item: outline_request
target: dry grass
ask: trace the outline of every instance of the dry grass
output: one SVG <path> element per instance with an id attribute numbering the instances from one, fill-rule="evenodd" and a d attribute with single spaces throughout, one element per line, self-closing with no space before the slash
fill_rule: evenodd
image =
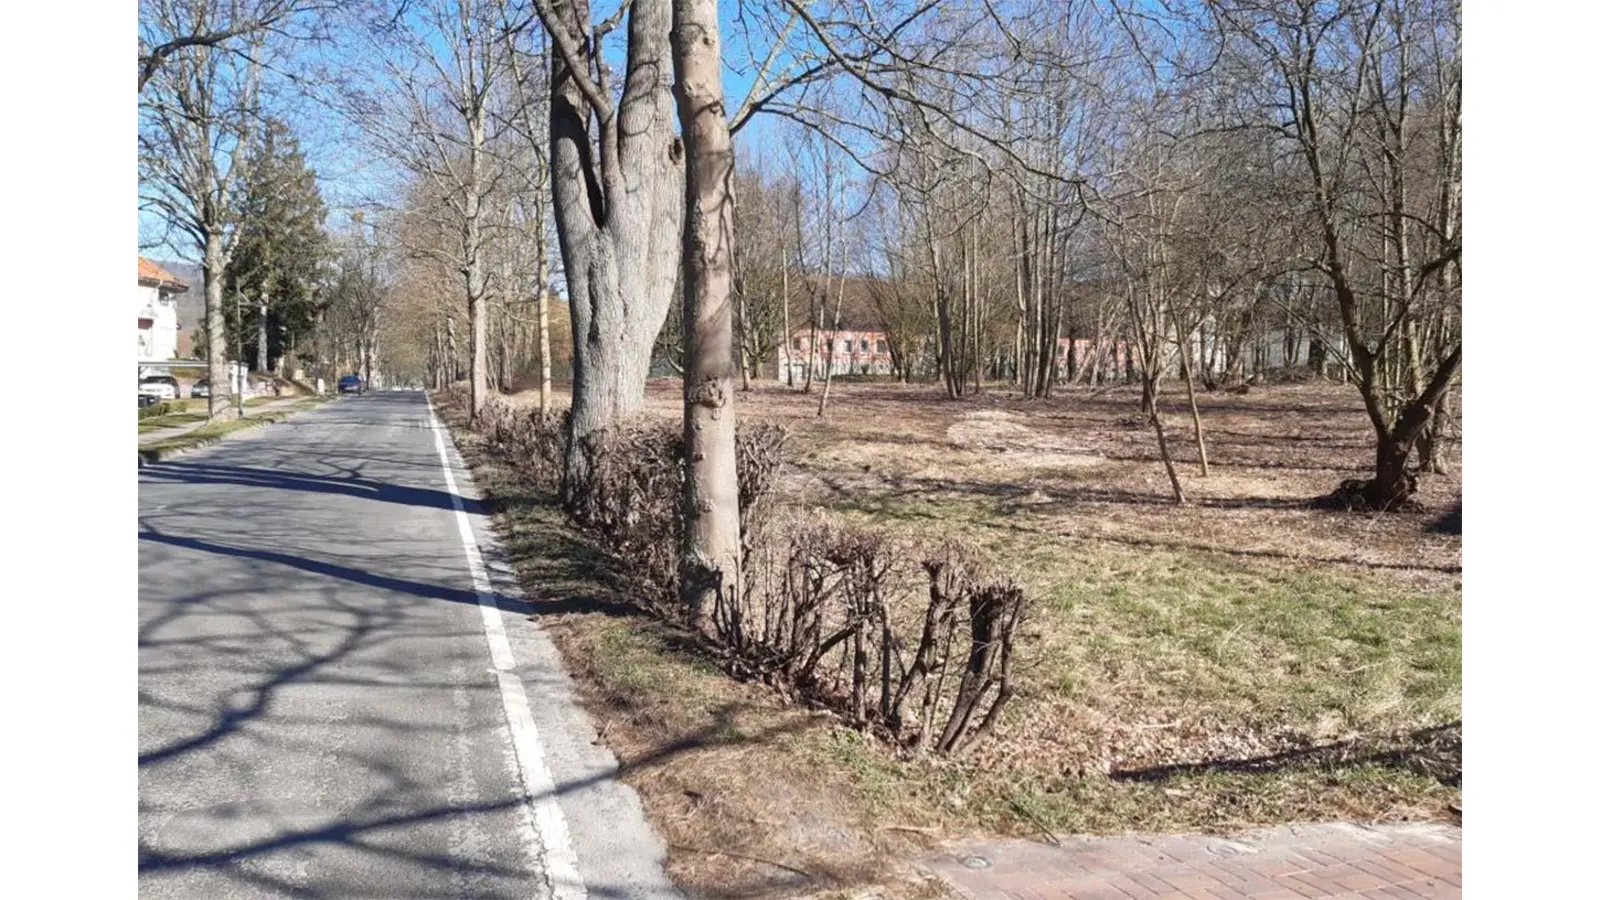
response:
<path id="1" fill-rule="evenodd" d="M 874 753 L 862 739 L 822 713 L 780 706 L 765 688 L 728 679 L 681 633 L 628 604 L 628 585 L 541 492 L 461 429 L 453 410 L 443 409 L 480 488 L 493 498 L 496 530 L 541 624 L 555 640 L 605 743 L 619 758 L 623 780 L 639 791 L 651 821 L 669 846 L 668 872 L 677 884 L 707 898 L 793 897 L 865 899 L 858 887 L 891 884 L 895 900 L 944 897 L 936 882 L 904 863 L 927 843 L 924 835 L 876 828 L 878 808 L 850 767 L 840 765 L 835 748 L 853 745 L 852 753 Z"/>
<path id="2" fill-rule="evenodd" d="M 204 412 L 178 412 L 160 416 L 154 416 L 138 422 L 138 432 L 142 434 L 167 428 L 180 427 L 207 419 Z"/>
<path id="3" fill-rule="evenodd" d="M 1225 830 L 1292 820 L 1444 818 L 1460 792 L 1460 538 L 1431 524 L 1459 505 L 1459 475 L 1424 477 L 1421 512 L 1366 516 L 1307 509 L 1303 502 L 1366 470 L 1371 438 L 1353 388 L 1295 384 L 1201 397 L 1213 475 L 1200 479 L 1185 408 L 1167 412 L 1191 506 L 1173 507 L 1149 428 L 1138 421 L 1136 393 L 1070 390 L 1054 400 L 1028 402 L 998 394 L 952 403 L 928 386 L 836 384 L 826 420 L 815 417 L 815 398 L 770 385 L 739 396 L 741 417 L 778 419 L 791 427 L 798 461 L 786 477 L 783 500 L 795 510 L 824 507 L 915 533 L 962 531 L 1014 572 L 1038 601 L 1026 650 L 1033 663 L 999 737 L 956 761 L 901 760 L 817 714 L 780 708 L 762 687 L 732 683 L 661 627 L 630 616 L 565 612 L 552 628 L 602 725 L 672 847 L 673 876 L 711 896 L 764 896 L 892 881 L 894 896 L 910 896 L 913 877 L 878 868 L 931 836 L 983 831 L 1048 834 L 1174 829 Z M 570 536 L 551 546 L 557 517 L 527 496 L 503 507 L 501 518 L 528 586 L 553 600 L 620 590 L 620 581 L 553 575 L 579 544 Z M 513 475 L 472 451 L 485 487 L 498 497 L 519 496 Z M 651 411 L 677 416 L 680 388 L 668 381 L 650 387 Z"/>
<path id="4" fill-rule="evenodd" d="M 291 405 L 271 410 L 259 411 L 244 418 L 232 418 L 220 419 L 181 434 L 139 445 L 138 457 L 141 462 L 156 462 L 174 455 L 215 442 L 234 432 L 273 423 L 286 418 L 301 410 L 310 408 L 327 401 L 327 397 L 311 397 L 302 399 Z M 197 415 L 195 419 L 204 419 Z"/>

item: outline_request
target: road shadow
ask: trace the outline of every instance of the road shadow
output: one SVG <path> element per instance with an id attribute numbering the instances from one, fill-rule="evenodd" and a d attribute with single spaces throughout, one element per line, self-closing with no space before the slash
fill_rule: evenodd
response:
<path id="1" fill-rule="evenodd" d="M 486 862 L 453 852 L 427 852 L 381 845 L 378 841 L 398 830 L 507 811 L 551 797 L 560 798 L 667 763 L 675 757 L 715 746 L 737 746 L 774 740 L 808 726 L 802 721 L 790 721 L 755 731 L 746 731 L 734 724 L 745 704 L 727 703 L 714 710 L 711 723 L 605 771 L 555 784 L 553 789 L 511 799 L 489 802 L 447 803 L 396 813 L 386 797 L 375 797 L 312 828 L 282 828 L 265 837 L 205 853 L 172 853 L 153 848 L 141 839 L 139 849 L 139 871 L 142 876 L 161 873 L 210 871 L 247 884 L 295 897 L 327 897 L 336 895 L 315 885 L 268 873 L 261 862 L 265 857 L 316 848 L 336 847 L 362 855 L 370 866 L 391 866 L 398 862 L 449 875 L 482 875 L 526 881 L 531 873 L 516 865 Z M 585 885 L 587 897 L 625 899 L 637 896 L 635 887 L 592 883 Z M 773 860 L 757 861 L 810 878 L 811 874 Z M 469 896 L 514 896 L 496 892 Z M 409 893 L 405 896 L 435 896 L 422 893 Z"/>
<path id="2" fill-rule="evenodd" d="M 236 484 L 264 491 L 217 492 L 182 503 L 172 491 L 140 518 L 142 596 L 139 615 L 140 815 L 139 869 L 142 887 L 154 892 L 183 885 L 208 896 L 527 897 L 543 889 L 540 859 L 517 850 L 518 841 L 473 839 L 473 830 L 511 835 L 526 800 L 554 796 L 588 802 L 583 792 L 634 768 L 722 742 L 765 739 L 714 723 L 609 771 L 591 767 L 530 799 L 505 767 L 504 720 L 477 611 L 484 597 L 472 588 L 450 517 L 424 515 L 425 535 L 403 525 L 374 532 L 384 539 L 316 533 L 327 518 L 294 518 L 307 507 L 296 492 L 353 496 L 412 506 L 483 511 L 471 498 L 389 482 L 360 473 L 363 465 L 401 464 L 411 454 L 400 448 L 390 461 L 351 457 L 336 475 L 273 470 L 273 455 L 300 469 L 323 463 L 318 443 L 264 455 L 254 447 L 250 466 L 178 461 L 145 468 L 140 479 L 179 484 Z M 511 622 L 540 610 L 510 589 L 486 594 Z M 557 675 L 523 669 L 522 680 L 530 697 L 556 690 Z M 637 896 L 630 887 L 604 881 L 586 885 L 592 899 Z M 576 582 L 585 560 L 579 555 L 563 576 Z M 551 557 L 572 551 L 552 537 Z"/>
<path id="3" fill-rule="evenodd" d="M 469 513 L 481 513 L 485 510 L 477 500 L 440 490 L 407 486 L 363 477 L 346 468 L 342 475 L 326 476 L 266 468 L 215 464 L 199 461 L 168 461 L 149 464 L 141 468 L 140 475 L 159 483 L 230 485 L 275 490 L 336 494 L 381 502 L 450 510 L 458 503 Z M 299 465 L 315 465 L 318 461 L 314 457 L 298 461 Z"/>
<path id="4" fill-rule="evenodd" d="M 428 600 L 437 600 L 479 606 L 479 596 L 476 591 L 390 576 L 282 551 L 229 545 L 192 537 L 160 533 L 146 526 L 138 535 L 139 540 L 192 550 L 284 566 L 311 574 L 328 577 Z M 497 606 L 505 612 L 531 614 L 535 609 L 523 599 L 496 592 L 489 595 Z"/>
<path id="5" fill-rule="evenodd" d="M 246 839 L 201 841 L 199 849 L 140 835 L 140 877 L 223 879 L 236 885 L 292 897 L 370 896 L 348 887 L 359 873 L 409 873 L 412 886 L 390 897 L 525 897 L 538 862 L 420 837 L 515 813 L 524 801 L 491 792 L 472 797 L 447 796 L 416 772 L 400 768 L 383 748 L 390 745 L 446 744 L 459 737 L 448 722 L 431 723 L 394 705 L 422 691 L 448 696 L 462 685 L 418 671 L 422 662 L 392 649 L 422 637 L 440 637 L 440 618 L 426 614 L 438 602 L 478 605 L 476 593 L 382 572 L 386 557 L 379 553 L 369 570 L 292 552 L 157 532 L 147 525 L 138 538 L 143 542 L 242 561 L 229 579 L 161 600 L 146 599 L 141 614 L 140 715 L 171 721 L 160 745 L 140 748 L 140 774 L 218 771 L 239 794 L 188 812 L 198 817 L 253 815 L 249 773 L 236 771 L 241 749 L 258 745 L 281 764 L 285 753 L 326 754 L 322 747 L 307 746 L 302 726 L 324 729 L 332 722 L 366 737 L 341 744 L 336 756 L 339 776 L 364 785 L 357 802 L 289 822 L 263 815 Z M 760 730 L 737 723 L 743 703 L 727 703 L 716 709 L 710 722 L 606 770 L 559 782 L 544 796 L 569 797 L 613 779 L 703 748 L 773 740 L 798 723 Z M 331 690 L 369 712 L 351 718 L 305 701 L 306 692 Z M 531 615 L 559 610 L 558 597 L 537 605 L 496 593 L 496 604 L 508 613 Z M 200 699 L 181 685 L 213 672 L 233 688 Z M 604 883 L 587 885 L 590 898 L 634 897 L 630 888 Z M 141 815 L 157 815 L 164 798 L 141 787 Z M 262 604 L 262 598 L 286 592 L 307 598 L 304 604 Z M 284 862 L 313 858 L 338 861 L 330 867 L 295 869 Z M 543 677 L 523 674 L 530 695 L 547 690 Z M 472 690 L 493 691 L 493 682 L 474 674 Z M 476 616 L 462 636 L 481 645 Z M 552 558 L 574 550 L 559 542 L 546 551 Z M 272 648 L 270 652 L 241 654 L 240 645 Z M 352 595 L 340 583 L 377 589 Z M 205 617 L 217 617 L 218 628 L 207 628 Z M 206 569 L 202 557 L 184 563 Z M 499 731 L 470 731 L 489 739 Z M 487 743 L 477 753 L 501 752 Z M 460 887 L 440 889 L 448 878 Z"/>

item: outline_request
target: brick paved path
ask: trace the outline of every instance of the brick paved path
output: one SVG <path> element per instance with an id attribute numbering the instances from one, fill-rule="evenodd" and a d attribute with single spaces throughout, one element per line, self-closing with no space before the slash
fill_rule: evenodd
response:
<path id="1" fill-rule="evenodd" d="M 967 900 L 1306 900 L 1313 897 L 1346 900 L 1438 900 L 1461 897 L 1461 828 L 1431 824 L 1372 827 L 1336 823 L 1271 829 L 1229 838 L 1205 836 L 1141 836 L 1070 839 L 1060 847 L 1027 841 L 955 845 L 925 864 Z"/>

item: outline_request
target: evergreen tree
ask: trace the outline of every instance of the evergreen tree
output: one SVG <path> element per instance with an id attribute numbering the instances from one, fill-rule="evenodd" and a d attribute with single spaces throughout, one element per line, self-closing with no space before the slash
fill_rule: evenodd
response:
<path id="1" fill-rule="evenodd" d="M 270 118 L 254 150 L 250 174 L 241 202 L 239 243 L 225 274 L 224 307 L 230 356 L 239 348 L 243 359 L 256 368 L 274 368 L 291 348 L 308 348 L 317 317 L 316 287 L 331 254 L 324 226 L 326 211 L 314 169 L 308 168 L 298 142 L 286 123 Z"/>

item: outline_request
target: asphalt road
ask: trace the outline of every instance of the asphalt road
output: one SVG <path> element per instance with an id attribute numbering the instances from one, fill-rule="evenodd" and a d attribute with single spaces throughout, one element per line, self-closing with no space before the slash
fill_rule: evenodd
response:
<path id="1" fill-rule="evenodd" d="M 675 898 L 662 872 L 663 848 L 645 824 L 635 794 L 612 778 L 616 765 L 576 706 L 553 648 L 516 595 L 459 458 L 419 392 L 350 396 L 139 472 L 139 792 L 140 896 L 155 898 Z M 475 581 L 470 560 L 481 551 L 484 562 Z"/>

